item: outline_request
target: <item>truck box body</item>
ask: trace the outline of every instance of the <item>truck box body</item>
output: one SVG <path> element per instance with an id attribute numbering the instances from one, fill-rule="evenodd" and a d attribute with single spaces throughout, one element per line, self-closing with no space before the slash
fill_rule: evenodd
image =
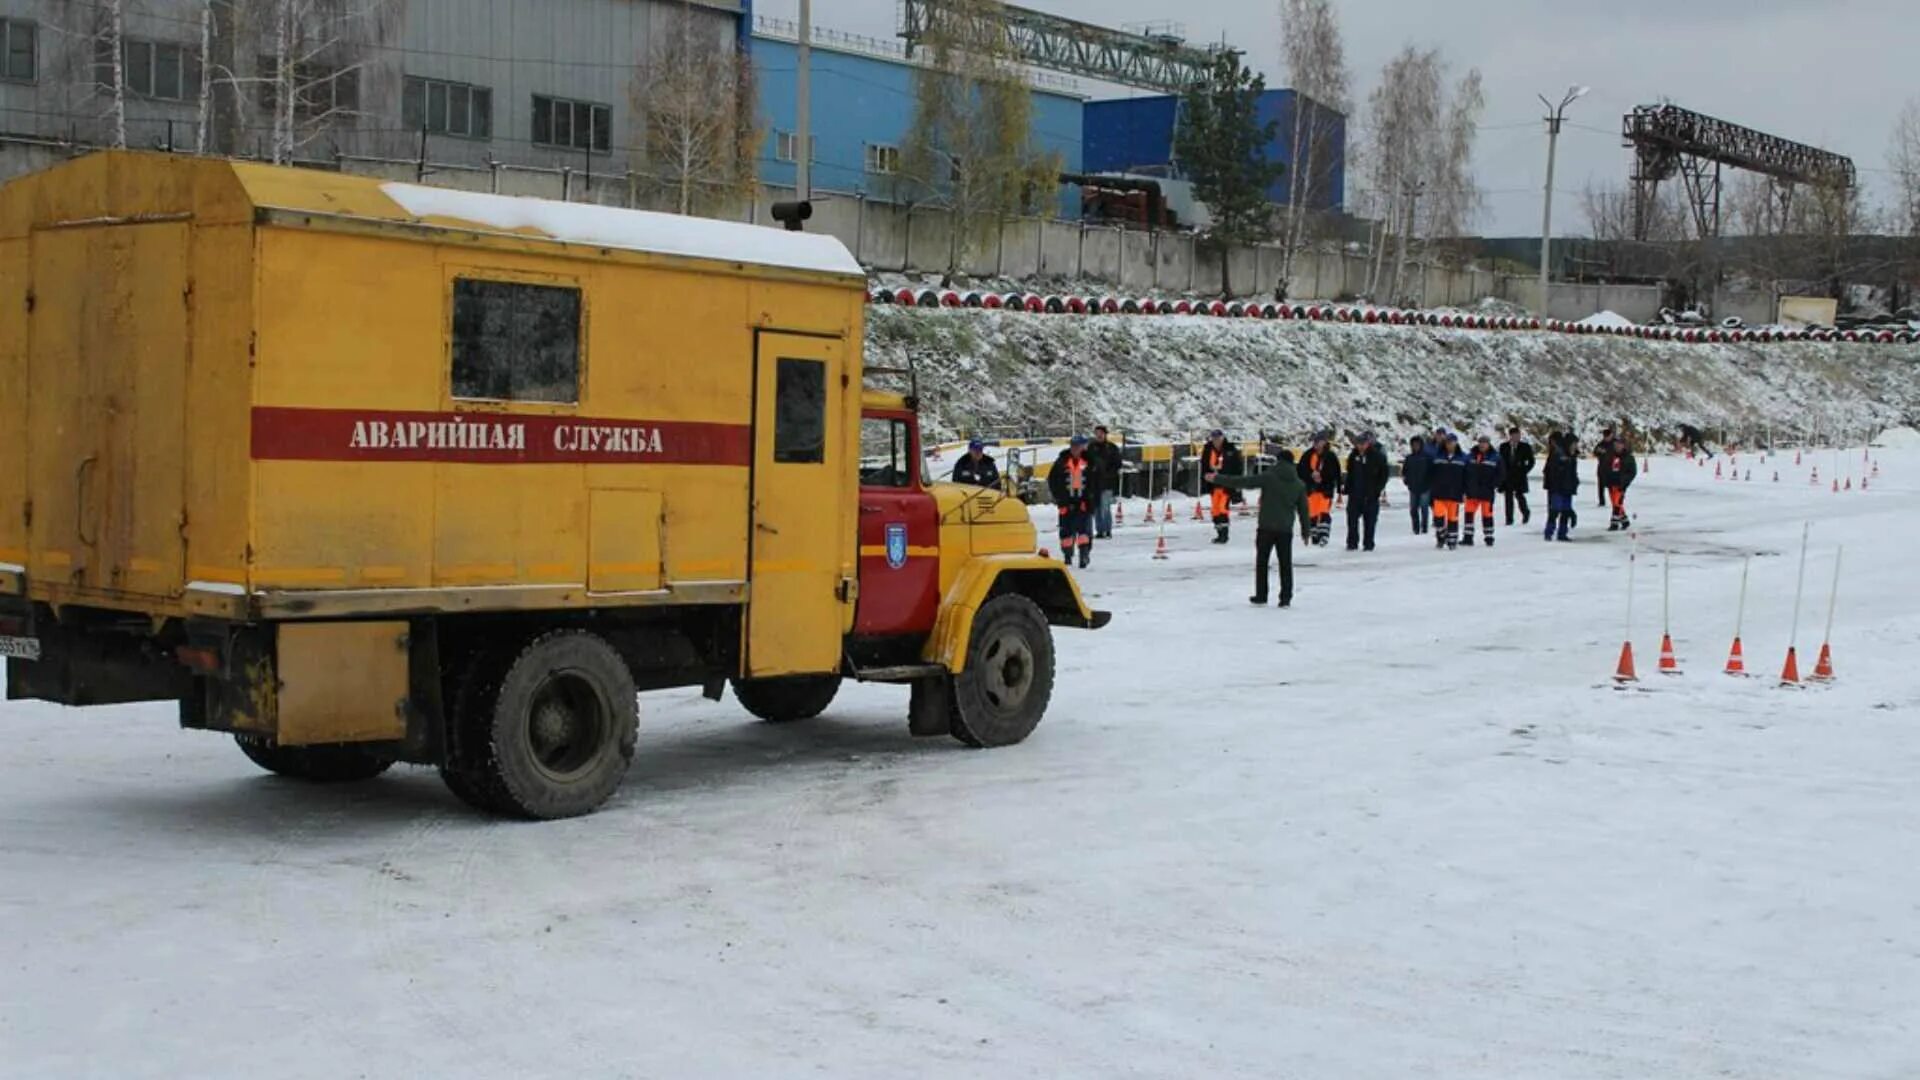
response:
<path id="1" fill-rule="evenodd" d="M 92 156 L 8 185 L 0 195 L 0 298 L 18 314 L 0 321 L 0 430 L 16 434 L 0 455 L 0 563 L 21 568 L 32 600 L 145 614 L 269 620 L 458 611 L 768 600 L 766 621 L 749 618 L 743 651 L 748 674 L 832 670 L 851 620 L 856 551 L 851 463 L 857 455 L 863 278 L 837 241 L 762 228 L 442 191 L 329 173 L 114 152 Z"/>

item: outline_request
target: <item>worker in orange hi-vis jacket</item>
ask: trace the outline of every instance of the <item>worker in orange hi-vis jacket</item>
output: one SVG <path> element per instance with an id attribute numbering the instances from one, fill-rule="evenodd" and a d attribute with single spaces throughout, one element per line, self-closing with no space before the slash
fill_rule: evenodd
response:
<path id="1" fill-rule="evenodd" d="M 1228 443 L 1223 430 L 1214 429 L 1200 451 L 1200 475 L 1205 479 L 1217 474 L 1238 475 L 1243 471 L 1241 455 L 1238 448 Z M 1212 543 L 1223 544 L 1229 543 L 1230 506 L 1234 495 L 1227 487 L 1206 479 L 1203 488 L 1209 496 L 1211 517 L 1217 533 Z"/>
<path id="2" fill-rule="evenodd" d="M 1326 546 L 1330 540 L 1334 499 L 1341 486 L 1341 468 L 1338 455 L 1329 447 L 1332 432 L 1324 430 L 1315 434 L 1310 448 L 1300 457 L 1296 473 L 1307 486 L 1310 517 L 1312 521 L 1310 542 L 1316 546 Z"/>

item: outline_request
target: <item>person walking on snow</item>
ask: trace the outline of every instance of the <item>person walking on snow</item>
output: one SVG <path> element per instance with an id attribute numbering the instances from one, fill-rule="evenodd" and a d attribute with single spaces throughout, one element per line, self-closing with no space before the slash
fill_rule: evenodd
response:
<path id="1" fill-rule="evenodd" d="M 1330 542 L 1333 502 L 1341 484 L 1341 472 L 1338 458 L 1329 446 L 1332 432 L 1323 430 L 1315 435 L 1308 451 L 1302 455 L 1297 467 L 1297 474 L 1307 487 L 1310 515 L 1312 519 L 1311 543 L 1316 546 L 1325 546 Z"/>
<path id="2" fill-rule="evenodd" d="M 1448 432 L 1443 434 L 1441 451 L 1431 464 L 1429 478 L 1436 548 L 1456 549 L 1458 543 L 1460 516 L 1466 490 L 1468 458 L 1459 448 L 1457 436 Z"/>
<path id="3" fill-rule="evenodd" d="M 1547 460 L 1543 468 L 1542 484 L 1548 498 L 1548 515 L 1543 537 L 1547 541 L 1570 541 L 1568 533 L 1575 521 L 1574 500 L 1579 484 L 1576 448 L 1570 434 L 1555 431 L 1549 438 Z"/>
<path id="4" fill-rule="evenodd" d="M 1475 447 L 1468 456 L 1465 497 L 1463 512 L 1463 544 L 1469 547 L 1473 544 L 1475 532 L 1474 518 L 1478 514 L 1483 534 L 1482 540 L 1486 547 L 1494 544 L 1494 503 L 1503 469 L 1503 463 L 1498 451 L 1494 449 L 1490 436 L 1483 434 L 1476 441 Z"/>
<path id="5" fill-rule="evenodd" d="M 1604 509 L 1607 505 L 1609 479 L 1606 474 L 1607 464 L 1615 429 L 1611 425 L 1604 428 L 1595 450 L 1596 469 L 1597 505 Z"/>
<path id="6" fill-rule="evenodd" d="M 1264 606 L 1269 596 L 1269 563 L 1277 555 L 1280 581 L 1278 607 L 1290 608 L 1294 583 L 1292 556 L 1293 526 L 1297 518 L 1303 540 L 1308 536 L 1310 527 L 1307 490 L 1296 471 L 1289 451 L 1277 448 L 1275 467 L 1255 476 L 1233 476 L 1219 473 L 1206 477 L 1209 481 L 1233 490 L 1256 490 L 1260 492 L 1256 539 L 1255 589 L 1248 602 Z"/>
<path id="7" fill-rule="evenodd" d="M 1410 451 L 1402 460 L 1402 480 L 1407 489 L 1413 533 L 1418 536 L 1428 531 L 1431 507 L 1430 475 L 1434 454 L 1430 453 L 1424 439 L 1417 435 L 1410 439 Z"/>
<path id="8" fill-rule="evenodd" d="M 1360 548 L 1364 536 L 1364 551 L 1375 551 L 1375 537 L 1381 501 L 1390 477 L 1390 467 L 1385 453 L 1376 442 L 1371 431 L 1359 435 L 1347 460 L 1344 485 L 1346 497 L 1347 529 L 1346 550 L 1353 551 Z"/>
<path id="9" fill-rule="evenodd" d="M 951 478 L 953 483 L 988 488 L 998 488 L 1000 479 L 997 465 L 993 458 L 985 453 L 985 446 L 982 440 L 976 438 L 969 441 L 967 453 L 960 458 L 953 468 Z"/>
<path id="10" fill-rule="evenodd" d="M 1621 531 L 1629 528 L 1632 523 L 1626 512 L 1626 492 L 1637 476 L 1637 463 L 1624 436 L 1616 436 L 1603 449 L 1605 464 L 1602 471 L 1606 478 L 1607 488 L 1605 494 L 1611 509 L 1609 531 Z"/>
<path id="11" fill-rule="evenodd" d="M 1049 493 L 1059 512 L 1059 534 L 1063 560 L 1071 564 L 1076 548 L 1079 553 L 1079 567 L 1088 567 L 1093 539 L 1093 508 L 1097 495 L 1099 479 L 1097 463 L 1085 453 L 1089 441 L 1082 435 L 1075 435 L 1057 458 L 1048 476 Z"/>
<path id="12" fill-rule="evenodd" d="M 1213 544 L 1225 544 L 1229 542 L 1230 508 L 1232 497 L 1231 487 L 1215 482 L 1214 477 L 1219 474 L 1238 475 L 1243 472 L 1242 458 L 1238 448 L 1228 443 L 1223 431 L 1214 429 L 1200 451 L 1200 467 L 1205 490 L 1211 501 L 1211 516 L 1216 532 Z"/>
<path id="13" fill-rule="evenodd" d="M 1519 509 L 1521 525 L 1530 523 L 1530 509 L 1528 505 L 1529 475 L 1536 462 L 1535 448 L 1523 438 L 1518 427 L 1509 427 L 1507 439 L 1500 449 L 1504 470 L 1500 489 L 1504 496 L 1505 522 L 1508 527 L 1514 526 L 1516 501 Z"/>
<path id="14" fill-rule="evenodd" d="M 1104 425 L 1096 425 L 1093 430 L 1093 439 L 1087 451 L 1097 466 L 1101 483 L 1095 508 L 1095 539 L 1111 539 L 1113 526 L 1113 509 L 1115 501 L 1119 498 L 1123 460 L 1121 448 L 1109 440 L 1108 428 Z"/>

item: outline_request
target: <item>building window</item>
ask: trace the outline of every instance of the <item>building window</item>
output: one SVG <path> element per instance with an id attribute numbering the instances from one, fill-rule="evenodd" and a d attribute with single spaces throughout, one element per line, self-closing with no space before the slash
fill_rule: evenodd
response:
<path id="1" fill-rule="evenodd" d="M 609 106 L 533 94 L 532 142 L 542 145 L 607 153 L 611 148 L 610 129 L 611 111 Z"/>
<path id="2" fill-rule="evenodd" d="M 775 157 L 778 162 L 791 163 L 796 161 L 797 134 L 789 131 L 776 131 Z M 809 151 L 808 162 L 817 161 L 817 136 L 809 135 Z"/>
<path id="3" fill-rule="evenodd" d="M 776 375 L 774 427 L 774 461 L 780 463 L 823 463 L 826 442 L 826 364 L 817 360 L 783 358 L 778 360 Z"/>
<path id="4" fill-rule="evenodd" d="M 893 175 L 899 171 L 900 159 L 900 150 L 897 146 L 878 144 L 866 144 L 865 149 L 865 173 L 876 175 Z"/>
<path id="5" fill-rule="evenodd" d="M 0 77 L 10 81 L 31 82 L 37 79 L 37 27 L 35 23 L 14 19 L 0 19 Z"/>
<path id="6" fill-rule="evenodd" d="M 410 131 L 424 130 L 430 133 L 480 139 L 491 138 L 491 90 L 485 87 L 407 76 L 403 86 L 402 117 L 404 126 Z"/>
<path id="7" fill-rule="evenodd" d="M 145 98 L 174 101 L 184 101 L 198 97 L 201 78 L 197 53 L 190 47 L 185 45 L 129 38 L 122 41 L 122 65 L 126 93 Z M 110 44 L 102 41 L 106 54 L 98 58 L 98 83 L 110 93 L 114 84 Z"/>
<path id="8" fill-rule="evenodd" d="M 579 288 L 464 278 L 456 278 L 453 297 L 451 383 L 454 398 L 573 404 L 579 401 L 579 359 L 582 304 Z"/>
<path id="9" fill-rule="evenodd" d="M 358 112 L 358 67 L 337 67 L 316 63 L 295 63 L 289 75 L 295 96 L 295 112 L 298 117 L 310 120 L 326 118 L 333 114 Z M 276 57 L 261 56 L 257 59 L 260 82 L 259 103 L 262 110 L 270 114 L 276 110 L 282 74 Z"/>

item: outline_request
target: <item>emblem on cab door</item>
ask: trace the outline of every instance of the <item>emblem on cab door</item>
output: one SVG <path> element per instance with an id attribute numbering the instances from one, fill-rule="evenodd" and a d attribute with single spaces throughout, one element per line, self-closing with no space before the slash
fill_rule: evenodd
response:
<path id="1" fill-rule="evenodd" d="M 886 526 L 886 557 L 890 569 L 900 569 L 906 564 L 908 555 L 907 530 L 905 524 L 891 523 Z"/>

